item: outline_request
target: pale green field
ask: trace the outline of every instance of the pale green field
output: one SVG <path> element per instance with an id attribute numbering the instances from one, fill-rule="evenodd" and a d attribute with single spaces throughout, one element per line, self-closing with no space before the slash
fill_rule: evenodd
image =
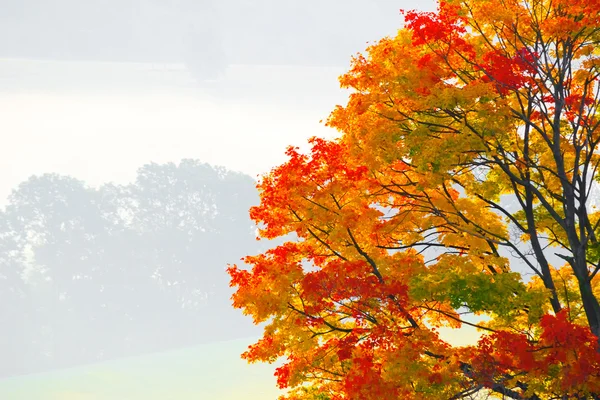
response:
<path id="1" fill-rule="evenodd" d="M 275 400 L 283 392 L 276 390 L 273 365 L 257 364 L 249 365 L 238 357 L 255 338 L 244 339 L 207 344 L 195 347 L 162 353 L 113 361 L 49 373 L 24 376 L 0 381 L 0 400 L 6 400 L 206 400 Z M 474 343 L 479 335 L 474 329 L 467 327 L 457 331 L 442 330 L 442 335 L 453 344 L 459 346 Z"/>
<path id="2" fill-rule="evenodd" d="M 49 373 L 18 377 L 0 381 L 0 399 L 5 400 L 202 400 L 238 400 L 242 399 L 255 400 L 263 400 L 276 399 L 281 392 L 276 389 L 273 374 L 274 366 L 258 364 L 249 365 L 238 356 L 254 339 L 245 339 L 203 345 L 191 348 L 97 364 Z"/>

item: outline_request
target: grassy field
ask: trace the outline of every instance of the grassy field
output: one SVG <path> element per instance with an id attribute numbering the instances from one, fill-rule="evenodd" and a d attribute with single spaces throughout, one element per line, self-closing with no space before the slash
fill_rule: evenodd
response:
<path id="1" fill-rule="evenodd" d="M 207 344 L 194 347 L 167 352 L 118 360 L 48 373 L 23 376 L 0 381 L 0 400 L 6 400 L 214 400 L 275 400 L 281 392 L 275 388 L 274 365 L 257 364 L 249 365 L 238 357 L 255 338 L 244 339 Z M 442 335 L 454 345 L 463 345 L 474 343 L 479 335 L 473 328 L 466 328 L 459 331 L 442 330 Z"/>
<path id="2" fill-rule="evenodd" d="M 237 400 L 241 399 L 256 400 L 276 399 L 280 393 L 275 387 L 274 367 L 270 365 L 247 365 L 245 361 L 240 359 L 239 355 L 253 339 L 247 339 L 208 344 L 169 352 L 130 358 L 42 374 L 23 376 L 0 381 L 0 399 L 5 400 L 202 400 Z"/>

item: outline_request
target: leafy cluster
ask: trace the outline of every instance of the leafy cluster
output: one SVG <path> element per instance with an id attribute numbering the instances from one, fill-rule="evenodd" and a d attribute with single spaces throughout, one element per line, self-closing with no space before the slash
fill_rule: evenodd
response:
<path id="1" fill-rule="evenodd" d="M 340 78 L 342 86 L 353 90 L 346 106 L 337 106 L 326 123 L 342 134 L 337 140 L 312 139 L 309 155 L 290 147 L 288 162 L 274 169 L 259 182 L 261 204 L 251 210 L 251 217 L 262 225 L 261 236 L 269 239 L 291 235 L 295 238 L 260 255 L 246 258 L 251 270 L 230 266 L 234 305 L 265 325 L 264 337 L 243 355 L 250 361 L 270 361 L 283 357 L 288 361 L 276 371 L 280 388 L 291 388 L 285 399 L 458 399 L 485 394 L 501 398 L 528 399 L 600 398 L 600 319 L 598 261 L 600 215 L 594 207 L 598 176 L 600 132 L 597 116 L 600 90 L 600 2 L 583 0 L 452 0 L 440 3 L 437 13 L 405 12 L 405 25 L 395 37 L 382 39 L 354 59 L 351 70 Z M 458 329 L 466 323 L 482 331 L 480 342 L 464 347 L 451 346 L 438 332 L 439 327 Z M 482 315 L 485 322 L 473 322 L 468 314 Z"/>

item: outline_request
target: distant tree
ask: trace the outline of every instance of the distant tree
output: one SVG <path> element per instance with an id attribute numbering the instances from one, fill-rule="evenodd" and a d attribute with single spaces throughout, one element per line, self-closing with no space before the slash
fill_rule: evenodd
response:
<path id="1" fill-rule="evenodd" d="M 140 168 L 135 183 L 123 188 L 127 206 L 120 211 L 131 218 L 128 226 L 139 236 L 138 263 L 155 267 L 151 273 L 154 279 L 176 304 L 177 309 L 170 309 L 165 318 L 179 317 L 203 325 L 205 334 L 235 336 L 235 332 L 220 329 L 224 325 L 214 324 L 209 328 L 205 320 L 193 317 L 200 312 L 213 314 L 213 318 L 226 322 L 235 318 L 228 306 L 232 291 L 226 290 L 227 276 L 225 269 L 228 260 L 239 259 L 243 256 L 243 249 L 256 248 L 255 226 L 241 205 L 258 203 L 258 197 L 254 187 L 255 183 L 249 176 L 189 160 L 184 160 L 179 164 L 150 164 Z M 156 313 L 156 307 L 146 307 L 148 313 Z"/>
<path id="2" fill-rule="evenodd" d="M 0 212 L 0 313 L 3 323 L 3 331 L 0 337 L 0 360 L 5 360 L 0 362 L 0 377 L 20 372 L 25 370 L 25 362 L 32 351 L 31 334 L 30 324 L 32 316 L 32 312 L 28 296 L 28 288 L 23 278 L 24 266 L 23 260 L 18 251 L 17 244 L 5 217 L 4 212 Z M 14 360 L 14 364 L 6 362 L 6 360 Z"/>
<path id="3" fill-rule="evenodd" d="M 107 184 L 97 189 L 70 177 L 49 174 L 32 177 L 12 192 L 5 212 L 0 214 L 0 319 L 8 321 L 0 346 L 2 375 L 61 367 L 111 358 L 249 334 L 253 332 L 228 305 L 232 291 L 227 290 L 226 264 L 257 248 L 254 227 L 245 210 L 259 200 L 251 177 L 191 160 L 184 160 L 178 164 L 148 164 L 139 170 L 136 181 L 128 185 Z"/>
<path id="4" fill-rule="evenodd" d="M 97 314 L 95 299 L 99 294 L 100 287 L 97 279 L 100 268 L 96 252 L 100 249 L 95 245 L 101 240 L 104 223 L 94 191 L 88 189 L 82 182 L 72 178 L 49 174 L 38 177 L 33 177 L 19 186 L 10 196 L 6 216 L 18 246 L 18 256 L 25 260 L 26 276 L 28 283 L 28 296 L 38 327 L 40 351 L 48 355 L 49 363 L 68 364 L 91 358 L 88 342 L 84 338 L 91 337 L 94 331 L 92 317 Z"/>

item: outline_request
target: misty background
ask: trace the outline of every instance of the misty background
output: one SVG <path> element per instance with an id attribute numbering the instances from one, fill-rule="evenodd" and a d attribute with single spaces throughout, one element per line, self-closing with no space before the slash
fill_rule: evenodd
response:
<path id="1" fill-rule="evenodd" d="M 321 124 L 336 104 L 344 104 L 347 94 L 340 89 L 336 78 L 350 66 L 350 57 L 384 35 L 392 35 L 401 25 L 400 8 L 433 8 L 431 3 L 384 0 L 213 0 L 0 0 L 0 127 L 5 143 L 0 149 L 0 322 L 0 399 L 161 399 L 177 393 L 177 399 L 218 398 L 275 398 L 273 368 L 244 369 L 238 354 L 262 332 L 230 305 L 226 265 L 274 244 L 255 240 L 256 230 L 248 215 L 248 208 L 257 203 L 256 178 L 285 160 L 284 151 L 289 144 L 304 147 L 310 136 L 334 137 L 336 133 Z"/>

